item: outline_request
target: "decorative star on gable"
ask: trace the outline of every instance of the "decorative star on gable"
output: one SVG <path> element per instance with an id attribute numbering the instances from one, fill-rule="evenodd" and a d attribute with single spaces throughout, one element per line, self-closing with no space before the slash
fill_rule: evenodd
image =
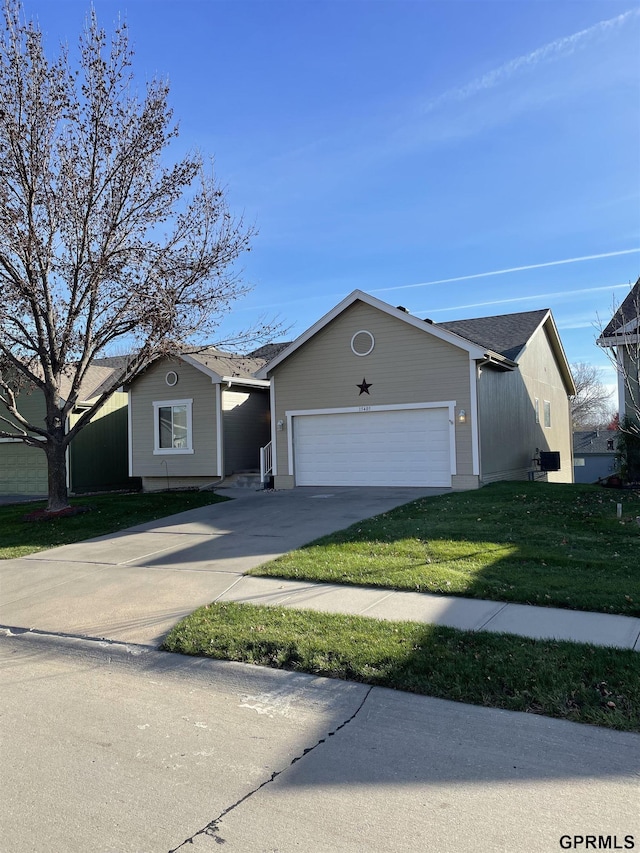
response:
<path id="1" fill-rule="evenodd" d="M 369 388 L 372 387 L 372 383 L 367 383 L 365 378 L 363 376 L 363 380 L 361 384 L 357 384 L 360 390 L 358 395 L 362 395 L 363 393 L 370 394 Z"/>

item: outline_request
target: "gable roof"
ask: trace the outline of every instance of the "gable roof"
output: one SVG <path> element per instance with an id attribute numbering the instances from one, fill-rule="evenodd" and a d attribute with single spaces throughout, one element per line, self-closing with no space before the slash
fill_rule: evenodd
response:
<path id="1" fill-rule="evenodd" d="M 506 370 L 517 368 L 516 359 L 537 329 L 544 324 L 569 396 L 576 393 L 572 375 L 553 317 L 548 309 L 476 319 L 435 323 L 415 317 L 401 307 L 395 307 L 359 290 L 355 290 L 258 371 L 257 376 L 265 379 L 272 370 L 335 318 L 354 303 L 360 301 L 425 332 L 468 352 L 471 359 L 487 361 Z"/>
<path id="2" fill-rule="evenodd" d="M 605 346 L 615 344 L 617 337 L 629 334 L 633 335 L 638 333 L 640 321 L 640 277 L 636 282 L 624 300 L 618 308 L 598 339 L 598 343 Z"/>
<path id="3" fill-rule="evenodd" d="M 517 361 L 518 357 L 533 334 L 544 321 L 549 313 L 548 309 L 464 320 L 442 322 L 437 325 L 453 332 L 488 349 L 496 352 L 513 361 Z"/>
<path id="4" fill-rule="evenodd" d="M 257 358 L 250 356 L 242 356 L 218 350 L 212 347 L 181 353 L 178 358 L 210 376 L 213 383 L 230 383 L 266 387 L 269 383 L 257 378 L 255 373 L 266 364 L 265 358 Z"/>
<path id="5" fill-rule="evenodd" d="M 410 314 L 404 308 L 396 308 L 360 290 L 355 290 L 304 332 L 295 340 L 268 362 L 257 374 L 261 378 L 265 378 L 271 370 L 291 355 L 318 332 L 344 311 L 356 302 L 360 301 L 404 322 L 466 351 L 474 358 L 483 358 L 488 355 L 486 348 L 464 338 L 457 334 L 429 321 L 425 321 Z M 505 358 L 496 352 L 492 353 L 498 362 L 505 363 Z M 516 365 L 508 362 L 504 365 L 512 368 Z"/>

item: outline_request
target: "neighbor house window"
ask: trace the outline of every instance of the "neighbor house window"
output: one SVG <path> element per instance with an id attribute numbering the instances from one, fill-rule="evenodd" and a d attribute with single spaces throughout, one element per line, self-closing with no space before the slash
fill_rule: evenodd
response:
<path id="1" fill-rule="evenodd" d="M 574 460 L 574 467 L 585 467 L 585 459 L 582 457 L 575 457 Z"/>
<path id="2" fill-rule="evenodd" d="M 550 401 L 544 400 L 544 428 L 551 428 L 551 405 Z"/>
<path id="3" fill-rule="evenodd" d="M 154 413 L 154 454 L 168 454 L 193 453 L 192 426 L 192 399 L 186 400 L 158 401 L 153 403 Z"/>
<path id="4" fill-rule="evenodd" d="M 535 423 L 538 424 L 540 423 L 540 413 L 539 398 L 535 397 Z"/>

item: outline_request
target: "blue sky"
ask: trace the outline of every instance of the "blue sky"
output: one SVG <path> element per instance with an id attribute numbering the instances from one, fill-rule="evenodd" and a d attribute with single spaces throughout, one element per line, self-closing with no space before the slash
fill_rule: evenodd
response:
<path id="1" fill-rule="evenodd" d="M 257 0 L 93 0 L 101 24 L 110 30 L 119 12 L 126 19 L 136 54 L 134 68 L 141 85 L 156 74 L 170 78 L 171 102 L 182 131 L 175 155 L 194 146 L 214 156 L 219 179 L 227 186 L 232 207 L 256 223 L 259 233 L 243 266 L 254 291 L 237 306 L 229 328 L 250 324 L 259 314 L 279 314 L 294 338 L 356 287 L 436 321 L 551 307 L 570 360 L 609 366 L 594 344 L 599 316 L 605 323 L 640 273 L 640 6 L 639 2 L 539 0 L 408 2 L 401 0 Z M 83 0 L 24 0 L 26 14 L 37 18 L 52 50 L 63 39 L 74 48 L 89 4 Z"/>

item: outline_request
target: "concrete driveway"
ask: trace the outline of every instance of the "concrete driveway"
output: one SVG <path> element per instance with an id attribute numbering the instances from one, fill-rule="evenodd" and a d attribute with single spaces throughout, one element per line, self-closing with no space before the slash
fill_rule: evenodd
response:
<path id="1" fill-rule="evenodd" d="M 245 571 L 319 537 L 422 496 L 439 494 L 447 490 L 400 488 L 300 488 L 278 492 L 233 490 L 234 500 L 189 511 L 111 535 L 34 554 L 25 558 L 0 562 L 0 625 L 144 644 L 157 645 L 174 624 L 197 607 L 215 600 L 232 586 Z"/>

